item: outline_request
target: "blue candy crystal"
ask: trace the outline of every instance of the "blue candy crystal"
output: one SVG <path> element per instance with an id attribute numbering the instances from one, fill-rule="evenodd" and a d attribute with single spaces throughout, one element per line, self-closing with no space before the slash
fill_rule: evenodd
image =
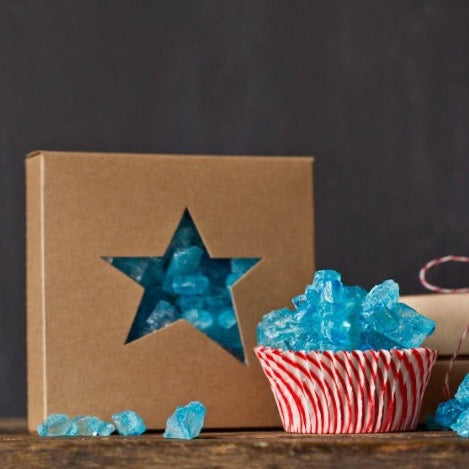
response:
<path id="1" fill-rule="evenodd" d="M 43 437 L 74 436 L 78 435 L 78 428 L 75 422 L 72 421 L 67 415 L 54 413 L 49 415 L 43 422 L 38 425 L 37 430 L 39 436 Z"/>
<path id="2" fill-rule="evenodd" d="M 463 380 L 459 386 L 457 391 L 455 395 L 455 399 L 459 401 L 460 403 L 469 405 L 469 373 L 468 373 Z"/>
<path id="3" fill-rule="evenodd" d="M 236 317 L 234 313 L 230 287 L 235 282 L 258 262 L 257 258 L 212 259 L 206 250 L 188 211 L 186 210 L 165 254 L 160 257 L 113 257 L 103 258 L 144 287 L 144 293 L 126 341 L 130 342 L 164 327 L 180 319 L 185 319 L 223 347 L 237 358 L 244 362 L 244 353 Z M 232 324 L 233 318 L 236 323 Z"/>
<path id="4" fill-rule="evenodd" d="M 214 320 L 212 316 L 209 312 L 202 310 L 195 309 L 191 309 L 184 312 L 182 317 L 199 329 L 205 331 L 212 327 L 214 324 Z"/>
<path id="5" fill-rule="evenodd" d="M 370 341 L 366 333 L 372 330 L 380 348 L 388 348 L 382 346 L 388 343 L 399 348 L 411 348 L 420 346 L 427 336 L 433 333 L 435 326 L 434 321 L 421 315 L 410 307 L 402 303 L 398 303 L 399 293 L 399 288 L 396 282 L 388 280 L 373 288 L 363 301 L 362 326 L 365 333 L 366 341 Z"/>
<path id="6" fill-rule="evenodd" d="M 163 435 L 164 438 L 179 439 L 184 439 L 186 440 L 196 438 L 198 437 L 203 426 L 206 413 L 206 410 L 203 404 L 198 401 L 194 401 L 184 406 L 178 406 L 174 413 L 167 419 L 165 431 Z"/>
<path id="7" fill-rule="evenodd" d="M 446 429 L 450 429 L 453 424 L 455 423 L 459 416 L 465 409 L 466 407 L 461 403 L 455 399 L 449 399 L 449 400 L 442 402 L 439 404 L 435 413 L 435 422 L 443 428 Z"/>
<path id="8" fill-rule="evenodd" d="M 451 429 L 456 432 L 459 436 L 464 437 L 469 437 L 469 408 L 460 413 L 456 421 L 451 425 Z"/>
<path id="9" fill-rule="evenodd" d="M 218 323 L 221 328 L 228 330 L 236 326 L 237 325 L 237 321 L 234 310 L 232 308 L 228 308 L 224 310 L 223 310 L 218 317 Z"/>
<path id="10" fill-rule="evenodd" d="M 126 410 L 112 415 L 112 419 L 119 434 L 125 436 L 134 436 L 143 434 L 146 430 L 146 427 L 142 418 L 138 414 L 130 410 Z"/>
<path id="11" fill-rule="evenodd" d="M 193 273 L 198 269 L 203 252 L 202 248 L 195 246 L 190 246 L 188 247 L 176 249 L 173 255 L 166 273 L 167 276 L 172 277 L 179 275 L 185 275 Z"/>
<path id="12" fill-rule="evenodd" d="M 77 434 L 79 436 L 108 436 L 112 434 L 115 430 L 115 426 L 113 424 L 103 421 L 97 417 L 88 415 L 84 415 L 82 416 L 78 416 L 73 418 L 72 422 L 75 423 L 78 429 Z"/>
<path id="13" fill-rule="evenodd" d="M 202 274 L 194 274 L 192 275 L 179 275 L 174 277 L 171 284 L 172 290 L 175 294 L 186 295 L 190 295 L 203 294 L 207 289 L 209 285 L 209 278 Z"/>
<path id="14" fill-rule="evenodd" d="M 368 294 L 360 287 L 343 285 L 340 274 L 332 270 L 316 271 L 312 284 L 307 286 L 304 293 L 293 298 L 294 311 L 283 308 L 272 312 L 264 316 L 257 330 L 259 344 L 283 349 L 304 350 L 329 350 L 333 351 L 357 349 L 361 350 L 417 347 L 434 329 L 434 322 L 418 313 L 408 306 L 398 302 L 399 294 L 399 287 L 394 281 L 388 280 L 374 287 Z"/>

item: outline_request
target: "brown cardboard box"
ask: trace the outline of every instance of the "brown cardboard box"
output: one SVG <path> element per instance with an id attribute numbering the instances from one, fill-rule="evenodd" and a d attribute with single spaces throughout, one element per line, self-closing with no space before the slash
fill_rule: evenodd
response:
<path id="1" fill-rule="evenodd" d="M 162 428 L 175 406 L 197 399 L 207 406 L 206 428 L 280 426 L 273 398 L 253 352 L 256 339 L 255 328 L 264 313 L 287 304 L 311 280 L 314 269 L 312 159 L 301 157 L 226 157 L 35 152 L 27 158 L 27 316 L 28 364 L 28 418 L 31 431 L 50 412 L 63 412 L 72 416 L 85 413 L 107 418 L 114 412 L 130 408 L 142 414 L 149 428 Z M 232 288 L 246 357 L 245 365 L 186 321 L 181 320 L 131 343 L 125 343 L 142 294 L 140 286 L 102 260 L 102 256 L 162 256 L 187 206 L 212 257 L 258 257 L 263 259 Z"/>

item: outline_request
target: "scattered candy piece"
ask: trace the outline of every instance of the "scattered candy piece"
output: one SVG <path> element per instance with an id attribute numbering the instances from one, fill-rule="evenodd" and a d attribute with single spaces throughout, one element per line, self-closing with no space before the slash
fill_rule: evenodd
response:
<path id="1" fill-rule="evenodd" d="M 75 422 L 73 422 L 66 414 L 61 414 L 53 413 L 48 416 L 43 422 L 38 425 L 37 430 L 38 434 L 42 437 L 75 436 L 78 434 L 78 428 Z"/>
<path id="2" fill-rule="evenodd" d="M 206 413 L 206 410 L 203 404 L 198 401 L 194 401 L 184 406 L 178 406 L 174 413 L 167 419 L 165 431 L 163 435 L 164 438 L 185 439 L 192 439 L 198 437 L 203 426 Z"/>
<path id="3" fill-rule="evenodd" d="M 85 415 L 81 416 L 73 417 L 72 422 L 76 424 L 78 430 L 77 433 L 78 436 L 108 436 L 112 434 L 115 430 L 115 426 L 113 424 L 106 422 L 102 420 L 97 417 L 89 415 Z"/>
<path id="4" fill-rule="evenodd" d="M 143 434 L 146 431 L 146 427 L 142 418 L 138 414 L 130 410 L 126 410 L 112 415 L 112 419 L 119 434 L 125 436 L 135 436 Z"/>
<path id="5" fill-rule="evenodd" d="M 461 403 L 455 399 L 450 399 L 439 404 L 435 413 L 435 422 L 443 429 L 450 429 L 452 424 L 454 424 L 461 413 L 465 410 L 465 406 Z"/>
<path id="6" fill-rule="evenodd" d="M 418 347 L 428 335 L 434 331 L 435 322 L 421 315 L 407 305 L 398 302 L 399 296 L 399 286 L 392 280 L 388 280 L 376 286 L 368 293 L 360 287 L 343 285 L 339 272 L 331 270 L 320 270 L 315 273 L 313 283 L 307 286 L 304 293 L 293 298 L 292 303 L 296 310 L 284 308 L 267 313 L 257 327 L 258 344 L 286 350 L 328 350 L 332 351 L 404 348 Z"/>
<path id="7" fill-rule="evenodd" d="M 467 409 L 461 413 L 457 419 L 456 422 L 451 425 L 451 429 L 456 432 L 459 436 L 464 437 L 469 437 L 469 409 Z"/>
<path id="8" fill-rule="evenodd" d="M 441 429 L 445 430 L 452 429 L 460 436 L 465 437 L 469 437 L 469 372 L 462 381 L 453 399 L 451 399 L 441 402 L 437 407 L 434 418 L 428 415 L 428 420 L 426 419 L 427 428 L 430 430 Z"/>

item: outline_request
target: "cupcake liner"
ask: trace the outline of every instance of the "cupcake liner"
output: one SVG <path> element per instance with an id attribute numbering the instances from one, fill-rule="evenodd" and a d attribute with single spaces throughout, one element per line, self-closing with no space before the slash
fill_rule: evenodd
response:
<path id="1" fill-rule="evenodd" d="M 285 431 L 293 433 L 366 433 L 403 431 L 414 429 L 418 422 L 422 400 L 437 354 L 435 350 L 424 348 L 358 351 L 322 352 L 285 351 L 263 346 L 257 346 L 255 352 L 268 379 L 276 402 Z"/>

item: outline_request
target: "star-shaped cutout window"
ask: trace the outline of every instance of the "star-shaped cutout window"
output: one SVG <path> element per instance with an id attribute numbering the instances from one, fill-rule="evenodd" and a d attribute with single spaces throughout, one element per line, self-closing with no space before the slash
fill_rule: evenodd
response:
<path id="1" fill-rule="evenodd" d="M 187 209 L 186 209 L 167 249 L 162 257 L 104 257 L 102 258 L 121 271 L 144 288 L 144 293 L 126 341 L 128 343 L 162 328 L 178 320 L 186 320 L 242 362 L 245 358 L 236 312 L 234 308 L 231 287 L 261 259 L 257 258 L 211 258 Z"/>

